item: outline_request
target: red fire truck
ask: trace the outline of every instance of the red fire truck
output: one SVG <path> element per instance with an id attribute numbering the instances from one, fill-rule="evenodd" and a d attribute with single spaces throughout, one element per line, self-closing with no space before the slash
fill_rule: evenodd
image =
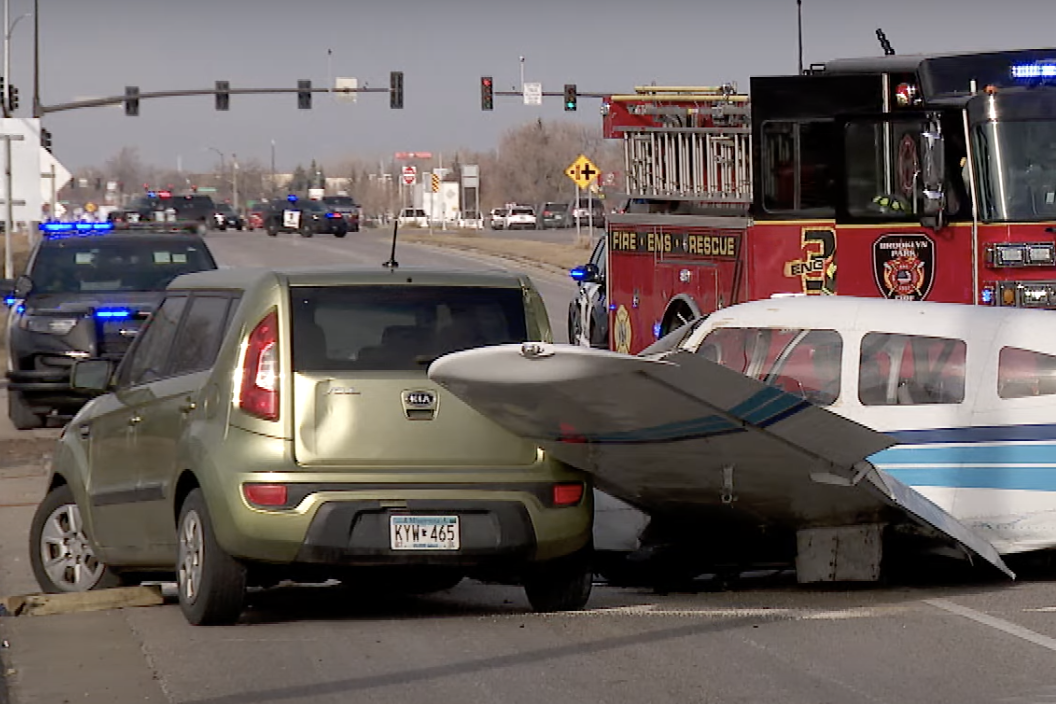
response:
<path id="1" fill-rule="evenodd" d="M 605 136 L 625 143 L 626 206 L 607 217 L 609 348 L 634 354 L 688 320 L 735 303 L 781 295 L 848 295 L 1056 309 L 1056 49 L 931 56 L 893 56 L 838 60 L 816 65 L 798 75 L 751 78 L 749 95 L 739 94 L 732 85 L 709 88 L 639 86 L 633 94 L 608 96 L 603 105 Z"/>

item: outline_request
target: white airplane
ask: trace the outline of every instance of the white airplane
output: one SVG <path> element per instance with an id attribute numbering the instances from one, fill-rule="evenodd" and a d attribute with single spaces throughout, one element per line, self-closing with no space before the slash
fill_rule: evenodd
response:
<path id="1" fill-rule="evenodd" d="M 648 513 L 657 530 L 681 545 L 699 575 L 711 564 L 794 561 L 799 582 L 877 580 L 884 551 L 919 541 L 985 562 L 1012 577 L 1001 555 L 1056 547 L 1056 334 L 1052 312 L 834 296 L 781 298 L 735 305 L 683 328 L 636 356 L 572 346 L 530 343 L 469 350 L 442 357 L 430 367 L 429 377 L 512 431 L 532 439 L 559 458 L 592 474 L 598 488 Z"/>

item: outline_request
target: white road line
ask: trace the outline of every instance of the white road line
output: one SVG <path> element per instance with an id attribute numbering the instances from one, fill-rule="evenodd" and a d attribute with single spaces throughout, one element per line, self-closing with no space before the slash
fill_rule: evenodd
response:
<path id="1" fill-rule="evenodd" d="M 955 603 L 946 599 L 927 599 L 923 603 L 969 619 L 1056 652 L 1056 639 L 1041 634 L 1006 620 L 995 617 Z"/>

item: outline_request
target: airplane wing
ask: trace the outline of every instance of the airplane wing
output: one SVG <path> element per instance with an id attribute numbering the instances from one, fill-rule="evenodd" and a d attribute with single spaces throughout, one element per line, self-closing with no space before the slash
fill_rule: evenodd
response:
<path id="1" fill-rule="evenodd" d="M 729 531 L 733 526 L 793 529 L 914 521 L 960 543 L 964 548 L 1011 575 L 993 546 L 915 490 L 872 466 L 866 458 L 897 443 L 894 439 L 810 402 L 682 350 L 653 357 L 638 357 L 574 346 L 528 343 L 468 350 L 443 357 L 430 365 L 429 377 L 515 434 L 532 439 L 554 456 L 593 475 L 597 487 L 655 516 L 677 516 L 698 530 Z"/>

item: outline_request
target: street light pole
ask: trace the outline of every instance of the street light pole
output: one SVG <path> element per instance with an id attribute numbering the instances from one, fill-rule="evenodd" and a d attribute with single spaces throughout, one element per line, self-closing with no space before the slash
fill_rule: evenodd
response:
<path id="1" fill-rule="evenodd" d="M 226 176 L 226 172 L 225 155 L 222 151 L 214 147 L 206 147 L 206 149 L 216 152 L 220 157 L 220 183 L 223 184 Z"/>
<path id="2" fill-rule="evenodd" d="M 233 207 L 236 212 L 238 212 L 239 206 L 239 202 L 238 183 L 237 179 L 238 173 L 238 168 L 237 155 L 232 152 L 232 180 L 233 202 Z"/>
<path id="3" fill-rule="evenodd" d="M 798 40 L 798 64 L 799 74 L 803 75 L 803 55 L 802 32 L 802 0 L 797 0 L 797 18 Z"/>
<path id="4" fill-rule="evenodd" d="M 34 8 L 33 12 L 34 22 L 34 83 L 32 115 L 35 119 L 41 116 L 40 108 L 41 104 L 40 97 L 40 72 L 39 49 L 39 0 L 34 0 Z"/>
<path id="5" fill-rule="evenodd" d="M 271 195 L 273 196 L 278 192 L 276 181 L 277 177 L 276 173 L 275 158 L 275 150 L 276 144 L 274 138 L 271 141 Z"/>

